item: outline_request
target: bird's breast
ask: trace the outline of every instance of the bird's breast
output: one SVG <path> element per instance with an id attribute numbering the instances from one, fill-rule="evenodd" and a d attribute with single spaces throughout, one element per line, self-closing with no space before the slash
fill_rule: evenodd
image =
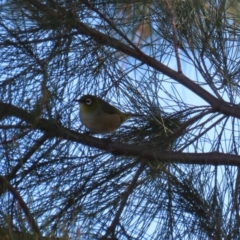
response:
<path id="1" fill-rule="evenodd" d="M 121 123 L 121 119 L 119 114 L 110 114 L 99 111 L 94 112 L 96 113 L 82 113 L 81 111 L 80 116 L 81 122 L 91 131 L 95 133 L 109 133 L 114 131 L 119 127 Z"/>

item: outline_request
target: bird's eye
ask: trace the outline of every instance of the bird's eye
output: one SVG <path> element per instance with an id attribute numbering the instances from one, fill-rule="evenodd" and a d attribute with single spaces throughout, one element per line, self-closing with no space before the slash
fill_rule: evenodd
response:
<path id="1" fill-rule="evenodd" d="M 85 103 L 87 104 L 85 105 L 90 105 L 92 102 L 92 100 L 88 98 L 89 99 L 86 99 Z"/>

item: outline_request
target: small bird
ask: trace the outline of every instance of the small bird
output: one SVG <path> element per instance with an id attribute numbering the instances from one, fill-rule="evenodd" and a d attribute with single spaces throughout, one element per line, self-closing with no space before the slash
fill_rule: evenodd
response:
<path id="1" fill-rule="evenodd" d="M 86 126 L 88 129 L 94 133 L 109 133 L 113 132 L 119 128 L 122 123 L 131 117 L 136 116 L 141 116 L 136 114 L 135 114 L 128 112 L 129 113 L 124 113 L 107 102 L 100 98 L 92 95 L 84 95 L 78 100 L 74 100 L 79 103 L 80 107 L 80 117 L 82 124 Z"/>

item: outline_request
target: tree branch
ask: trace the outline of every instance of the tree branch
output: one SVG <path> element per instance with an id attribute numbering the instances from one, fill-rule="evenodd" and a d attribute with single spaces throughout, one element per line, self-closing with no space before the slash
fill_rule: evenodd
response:
<path id="1" fill-rule="evenodd" d="M 104 34 L 84 24 L 79 21 L 74 21 L 72 24 L 74 28 L 78 30 L 80 34 L 86 35 L 91 37 L 97 42 L 103 45 L 107 45 L 116 49 L 124 53 L 137 59 L 150 66 L 169 77 L 175 80 L 181 84 L 186 87 L 197 95 L 210 104 L 214 111 L 223 113 L 229 116 L 233 116 L 239 118 L 240 118 L 240 107 L 237 105 L 233 105 L 215 97 L 206 90 L 198 85 L 192 80 L 187 77 L 183 74 L 175 71 L 163 64 L 158 61 L 154 58 L 147 55 L 130 47 L 114 38 Z"/>
<path id="2" fill-rule="evenodd" d="M 85 35 L 91 37 L 95 41 L 103 45 L 109 46 L 113 48 L 137 59 L 150 66 L 169 77 L 175 80 L 193 92 L 207 102 L 212 107 L 214 111 L 218 112 L 231 116 L 236 117 L 240 119 L 240 108 L 238 105 L 234 105 L 217 98 L 211 94 L 206 90 L 198 85 L 192 80 L 183 74 L 173 70 L 155 59 L 145 54 L 141 51 L 128 46 L 117 39 L 92 28 L 80 21 L 77 15 L 73 11 L 71 15 L 62 7 L 59 4 L 57 7 L 59 16 L 69 16 L 68 25 L 79 32 L 79 34 Z M 37 12 L 42 11 L 42 15 L 48 15 L 49 18 L 56 18 L 56 12 L 45 4 L 32 0 L 26 1 L 30 3 L 39 11 Z"/>
<path id="3" fill-rule="evenodd" d="M 174 152 L 164 151 L 160 149 L 156 148 L 150 148 L 143 146 L 139 145 L 121 143 L 117 142 L 113 142 L 108 139 L 101 139 L 94 137 L 86 135 L 73 131 L 59 125 L 51 120 L 41 118 L 36 122 L 34 113 L 30 113 L 22 109 L 9 104 L 4 103 L 0 101 L 0 108 L 4 116 L 13 116 L 21 119 L 32 125 L 33 128 L 41 130 L 48 133 L 49 137 L 60 137 L 63 139 L 68 140 L 86 145 L 97 148 L 117 156 L 125 156 L 140 157 L 145 159 L 148 161 L 156 161 L 170 163 L 195 164 L 206 165 L 213 165 L 218 166 L 222 165 L 231 166 L 240 166 L 240 156 L 235 155 L 216 152 L 206 153 L 190 153 Z"/>

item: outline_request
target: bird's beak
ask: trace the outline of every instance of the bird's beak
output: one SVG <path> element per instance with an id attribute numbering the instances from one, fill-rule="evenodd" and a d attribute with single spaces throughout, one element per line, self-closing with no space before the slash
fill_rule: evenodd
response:
<path id="1" fill-rule="evenodd" d="M 80 102 L 80 99 L 75 99 L 72 101 L 79 102 Z"/>

